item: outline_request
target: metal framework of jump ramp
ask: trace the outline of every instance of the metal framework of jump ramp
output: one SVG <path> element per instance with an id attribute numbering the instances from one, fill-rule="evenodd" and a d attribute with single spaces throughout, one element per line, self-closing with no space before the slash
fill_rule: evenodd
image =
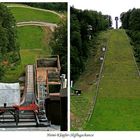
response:
<path id="1" fill-rule="evenodd" d="M 45 106 L 45 99 L 49 97 L 50 98 L 55 98 L 53 99 L 59 98 L 60 101 L 60 90 L 64 87 L 66 80 L 62 80 L 64 77 L 61 79 L 60 74 L 60 69 L 61 69 L 59 60 L 59 56 L 49 56 L 49 57 L 41 59 L 37 59 L 36 64 L 37 65 L 27 65 L 25 72 L 26 73 L 25 84 L 24 93 L 21 99 L 20 95 L 20 87 L 19 83 L 9 84 L 4 83 L 0 83 L 0 122 L 2 122 L 2 124 L 5 124 L 5 127 L 10 127 L 6 125 L 8 122 L 12 122 L 11 127 L 16 126 L 20 126 L 22 123 L 21 127 L 26 126 L 25 123 L 32 124 L 29 126 L 40 126 L 44 127 L 46 126 L 50 126 L 50 121 L 46 118 L 45 109 L 44 104 Z M 53 86 L 59 85 L 59 91 L 56 93 L 50 93 L 50 85 Z M 13 126 L 13 122 L 16 122 L 16 125 L 14 124 Z M 1 128 L 1 123 L 0 126 Z"/>

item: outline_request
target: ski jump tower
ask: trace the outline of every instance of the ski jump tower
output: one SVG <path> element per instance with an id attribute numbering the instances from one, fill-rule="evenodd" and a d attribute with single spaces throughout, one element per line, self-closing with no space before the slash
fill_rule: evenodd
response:
<path id="1" fill-rule="evenodd" d="M 116 29 L 118 29 L 118 17 L 115 17 L 116 25 Z"/>

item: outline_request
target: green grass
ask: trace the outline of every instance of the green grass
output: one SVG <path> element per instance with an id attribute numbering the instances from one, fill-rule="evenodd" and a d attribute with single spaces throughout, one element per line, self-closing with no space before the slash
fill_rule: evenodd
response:
<path id="1" fill-rule="evenodd" d="M 18 37 L 18 41 L 20 45 L 20 49 L 23 50 L 23 49 L 25 50 L 29 50 L 31 53 L 33 50 L 37 52 L 37 51 L 42 54 L 49 55 L 51 53 L 51 49 L 48 45 L 50 39 L 52 35 L 52 32 L 48 29 L 50 28 L 45 27 L 44 29 L 44 27 L 32 26 L 25 26 L 21 27 L 18 27 L 18 31 L 17 33 Z"/>
<path id="2" fill-rule="evenodd" d="M 95 51 L 92 47 L 91 50 L 91 54 L 88 59 L 87 62 L 86 66 L 86 70 L 83 72 L 78 80 L 75 84 L 75 88 L 81 89 L 82 90 L 82 94 L 79 96 L 71 96 L 71 130 L 83 130 L 86 124 L 87 118 L 91 109 L 92 109 L 93 101 L 93 96 L 95 95 L 96 83 L 96 74 L 100 72 L 99 71 L 101 63 L 99 62 L 99 58 L 101 54 L 102 54 L 101 49 L 104 44 L 105 47 L 107 40 L 107 32 L 101 32 L 103 33 L 99 34 L 97 42 L 93 42 L 93 45 L 96 45 L 96 56 L 94 56 L 95 52 Z"/>
<path id="3" fill-rule="evenodd" d="M 18 27 L 18 41 L 20 44 L 20 48 L 23 49 L 39 49 L 41 47 L 42 49 L 42 39 L 44 35 L 43 30 L 42 28 L 35 26 L 26 26 L 22 27 Z"/>
<path id="4" fill-rule="evenodd" d="M 47 28 L 46 28 L 45 32 L 44 29 L 40 27 L 34 26 L 26 26 L 24 27 L 19 27 L 17 31 L 18 35 L 18 41 L 20 45 L 20 46 L 21 64 L 12 68 L 7 70 L 5 76 L 2 81 L 5 82 L 14 82 L 18 80 L 19 76 L 23 74 L 25 70 L 25 66 L 28 64 L 34 64 L 36 59 L 40 57 L 44 57 L 50 54 L 51 52 L 51 51 L 48 45 L 48 41 L 51 33 L 49 30 L 47 31 L 46 32 Z M 46 38 L 47 36 L 47 40 Z"/>
<path id="5" fill-rule="evenodd" d="M 111 30 L 113 31 L 109 31 L 110 36 L 108 39 L 108 49 L 106 57 L 104 70 L 100 85 L 97 101 L 94 112 L 91 117 L 90 121 L 87 124 L 84 130 L 136 130 L 140 130 L 140 77 L 139 79 L 138 74 L 132 55 L 132 48 L 129 43 L 127 36 L 124 31 L 125 30 Z"/>
<path id="6" fill-rule="evenodd" d="M 92 100 L 91 100 L 94 94 L 92 91 L 95 90 L 95 86 L 93 89 L 88 89 L 88 90 L 85 95 L 85 93 L 81 93 L 83 94 L 79 96 L 71 96 L 71 113 L 73 114 L 70 116 L 74 118 L 72 119 L 71 117 L 71 130 L 75 131 L 76 130 L 83 130 L 83 126 L 85 125 L 84 122 L 86 122 L 87 116 L 89 109 L 89 108 L 92 104 Z"/>
<path id="7" fill-rule="evenodd" d="M 95 130 L 101 130 L 101 131 L 105 130 L 107 131 L 112 130 L 116 131 L 114 130 L 140 130 L 140 109 L 140 99 L 123 98 L 119 98 L 115 99 L 116 98 L 107 97 L 109 98 L 99 98 L 98 101 L 95 112 L 94 116 L 91 119 L 86 128 L 86 130 L 90 130 L 88 131 Z"/>
<path id="8" fill-rule="evenodd" d="M 23 7 L 9 7 L 9 8 L 14 16 L 17 22 L 26 21 L 41 21 L 53 23 L 59 23 L 61 19 L 60 18 L 59 16 L 55 14 L 50 12 L 46 12 L 33 9 L 31 9 Z"/>

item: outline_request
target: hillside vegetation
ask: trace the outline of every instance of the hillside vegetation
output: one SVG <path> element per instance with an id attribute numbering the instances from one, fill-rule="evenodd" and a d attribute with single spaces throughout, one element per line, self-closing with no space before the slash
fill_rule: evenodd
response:
<path id="1" fill-rule="evenodd" d="M 61 3 L 55 2 L 57 3 L 54 2 L 52 3 L 46 3 L 48 4 L 44 3 L 24 3 L 27 5 L 34 7 L 45 9 L 50 10 L 54 10 L 58 12 L 67 12 L 67 3 L 65 2 Z"/>
<path id="2" fill-rule="evenodd" d="M 79 78 L 75 83 L 74 87 L 82 90 L 82 94 L 79 96 L 71 96 L 71 130 L 84 130 L 86 124 L 89 116 L 89 112 L 90 114 L 93 107 L 93 99 L 96 93 L 97 81 L 96 74 L 99 74 L 101 63 L 99 59 L 102 54 L 103 56 L 102 47 L 107 47 L 108 32 L 101 32 L 96 39 L 96 43 L 94 39 L 94 43 L 93 41 L 94 48 L 90 48 L 90 54 L 87 60 L 85 71 L 81 74 Z"/>
<path id="3" fill-rule="evenodd" d="M 49 44 L 50 41 L 52 37 L 52 32 L 48 27 L 30 26 L 24 26 L 22 27 L 18 27 L 17 30 L 17 41 L 20 47 L 20 56 L 21 60 L 20 64 L 10 67 L 7 68 L 5 72 L 4 77 L 0 80 L 3 82 L 14 82 L 18 81 L 18 78 L 23 75 L 25 70 L 25 66 L 28 64 L 34 64 L 37 58 L 42 57 L 46 57 L 46 56 L 51 54 L 52 52 L 52 50 Z M 26 15 L 28 15 L 27 18 L 27 20 L 33 20 L 33 17 L 34 17 L 34 20 L 40 21 L 41 20 L 40 18 L 43 13 L 43 18 L 45 19 L 41 21 L 48 21 L 46 17 L 46 15 L 50 12 L 43 11 L 39 12 L 36 10 L 34 10 L 31 12 L 28 11 L 28 8 L 24 8 L 23 12 L 21 7 L 14 9 L 13 15 L 17 22 L 20 18 L 20 21 L 26 21 Z M 52 21 L 56 21 L 54 20 L 56 16 L 56 15 L 51 13 L 50 18 Z M 13 7 L 9 7 L 10 11 Z M 58 17 L 57 15 L 57 19 L 60 19 L 59 15 Z M 37 15 L 36 13 L 35 11 L 37 11 Z M 18 6 L 18 5 L 19 4 L 15 5 Z M 21 16 L 16 16 L 19 15 Z M 35 15 L 35 17 L 33 16 Z M 23 15 L 25 16 L 22 16 Z"/>
<path id="4" fill-rule="evenodd" d="M 128 12 L 124 12 L 121 14 L 122 28 L 123 28 L 127 31 L 126 32 L 131 39 L 131 44 L 133 45 L 134 55 L 139 66 L 140 66 L 140 23 L 139 25 L 140 21 L 140 9 L 135 9 L 135 8 L 131 10 L 126 11 Z"/>
<path id="5" fill-rule="evenodd" d="M 97 36 L 99 32 L 107 29 L 110 28 L 112 23 L 111 18 L 109 15 L 104 15 L 100 12 L 89 10 L 84 10 L 84 11 L 71 7 L 71 40 L 70 38 L 71 44 L 71 80 L 76 81 L 82 72 L 84 71 L 87 59 L 90 53 L 90 48 L 93 48 L 93 41 L 95 41 Z"/>
<path id="6" fill-rule="evenodd" d="M 18 77 L 24 73 L 25 67 L 28 64 L 34 64 L 37 58 L 42 57 L 44 57 L 51 54 L 51 51 L 49 45 L 48 47 L 49 39 L 51 36 L 51 31 L 48 29 L 47 28 L 44 32 L 44 29 L 39 27 L 33 26 L 26 26 L 24 27 L 18 27 L 17 33 L 18 37 L 18 41 L 20 46 L 20 51 L 21 61 L 20 65 L 18 65 L 14 67 L 8 69 L 5 74 L 5 77 L 3 77 L 3 81 L 8 82 L 13 82 L 18 80 Z M 48 30 L 47 32 L 45 31 Z"/>
<path id="7" fill-rule="evenodd" d="M 105 64 L 102 77 L 100 84 L 97 101 L 96 104 L 95 109 L 90 119 L 85 128 L 85 130 L 136 130 L 140 130 L 140 80 L 134 59 L 133 60 L 132 47 L 130 44 L 126 34 L 124 30 L 111 30 L 110 32 L 109 30 L 108 47 L 105 62 Z"/>
<path id="8" fill-rule="evenodd" d="M 71 32 L 71 39 L 70 37 L 71 46 L 70 50 L 71 54 L 71 59 L 70 57 L 71 63 L 71 80 L 74 81 L 74 86 L 70 92 L 74 92 L 75 89 L 79 89 L 83 91 L 81 96 L 71 96 L 71 129 L 74 130 L 82 130 L 84 126 L 93 103 L 92 99 L 95 93 L 94 91 L 96 87 L 96 76 L 99 72 L 100 67 L 101 63 L 100 63 L 99 59 L 102 54 L 102 48 L 107 46 L 106 45 L 106 38 L 102 37 L 104 33 L 100 33 L 110 28 L 112 24 L 111 17 L 108 15 L 104 15 L 100 12 L 89 10 L 82 10 L 76 9 L 73 7 L 71 7 Z"/>
<path id="9" fill-rule="evenodd" d="M 19 47 L 17 43 L 17 33 L 15 19 L 9 10 L 6 6 L 0 3 L 0 80 L 1 80 L 5 72 L 5 68 L 6 70 L 8 66 L 9 67 L 13 65 L 16 65 L 20 60 Z"/>
<path id="10" fill-rule="evenodd" d="M 58 15 L 48 11 L 46 12 L 47 11 L 42 11 L 29 8 L 25 6 L 26 7 L 9 7 L 17 22 L 26 21 L 41 21 L 53 23 L 59 23 L 61 19 L 60 18 Z"/>

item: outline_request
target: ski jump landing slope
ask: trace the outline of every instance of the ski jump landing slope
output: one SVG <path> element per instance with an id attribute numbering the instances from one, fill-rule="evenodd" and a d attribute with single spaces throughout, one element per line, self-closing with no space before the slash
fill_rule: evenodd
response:
<path id="1" fill-rule="evenodd" d="M 133 56 L 132 47 L 129 42 L 128 38 L 124 30 L 110 30 L 109 32 L 108 45 L 104 67 L 101 80 L 100 82 L 98 95 L 95 107 L 91 117 L 85 128 L 87 130 L 140 130 L 140 79 L 139 74 L 135 60 Z"/>

